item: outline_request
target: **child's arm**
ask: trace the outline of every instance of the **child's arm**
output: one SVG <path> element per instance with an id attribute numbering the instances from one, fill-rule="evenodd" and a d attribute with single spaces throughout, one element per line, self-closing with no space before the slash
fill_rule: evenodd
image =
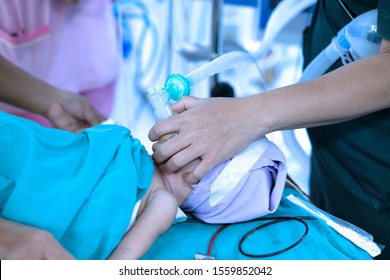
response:
<path id="1" fill-rule="evenodd" d="M 173 195 L 164 189 L 158 188 L 154 188 L 146 198 L 145 207 L 133 225 L 123 238 L 117 247 L 108 259 L 138 259 L 142 257 L 152 245 L 160 235 L 164 233 L 172 224 L 175 218 L 177 211 L 177 203 Z"/>

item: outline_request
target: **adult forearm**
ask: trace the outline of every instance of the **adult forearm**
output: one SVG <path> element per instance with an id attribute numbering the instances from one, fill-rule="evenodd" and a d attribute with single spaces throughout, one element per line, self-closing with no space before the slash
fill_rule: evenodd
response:
<path id="1" fill-rule="evenodd" d="M 62 91 L 34 77 L 11 63 L 4 58 L 0 56 L 0 101 L 2 101 L 15 106 L 21 108 L 40 114 L 46 114 L 50 104 L 54 103 L 61 96 Z"/>
<path id="2" fill-rule="evenodd" d="M 273 131 L 310 127 L 341 122 L 390 107 L 390 42 L 385 40 L 382 44 L 381 54 L 354 62 L 313 80 L 277 89 L 248 97 L 231 99 L 227 98 L 197 99 L 188 97 L 184 97 L 172 107 L 177 114 L 165 120 L 156 123 L 149 133 L 150 140 L 156 141 L 164 135 L 176 132 L 177 136 L 163 143 L 156 143 L 153 147 L 154 151 L 153 156 L 154 161 L 173 173 L 197 158 L 202 160 L 185 179 L 188 183 L 193 184 L 199 181 L 214 166 L 236 155 L 254 141 Z"/>
<path id="3" fill-rule="evenodd" d="M 59 260 L 72 259 L 74 257 L 70 255 L 50 233 L 43 230 L 1 218 L 0 219 L 0 259 L 20 259 L 24 260 L 35 259 L 55 259 Z"/>
<path id="4" fill-rule="evenodd" d="M 257 113 L 257 118 L 253 120 L 255 127 L 261 127 L 259 135 L 273 131 L 323 125 L 345 121 L 351 119 L 390 107 L 390 54 L 384 50 L 381 54 L 354 62 L 313 80 L 278 89 L 252 97 L 256 102 L 248 102 L 250 110 Z"/>

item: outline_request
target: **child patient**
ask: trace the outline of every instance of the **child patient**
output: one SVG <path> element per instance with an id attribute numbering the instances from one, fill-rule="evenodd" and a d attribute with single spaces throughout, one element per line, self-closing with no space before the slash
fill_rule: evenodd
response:
<path id="1" fill-rule="evenodd" d="M 287 175 L 284 156 L 274 144 L 264 138 L 250 145 L 246 150 L 235 157 L 215 167 L 196 185 L 191 185 L 183 181 L 183 174 L 192 169 L 191 164 L 175 173 L 163 172 L 156 167 L 152 182 L 147 195 L 142 199 L 138 212 L 139 217 L 131 229 L 125 236 L 110 258 L 121 259 L 130 259 L 136 247 L 143 255 L 152 244 L 173 222 L 178 206 L 185 212 L 190 213 L 195 217 L 207 223 L 230 223 L 247 221 L 274 212 L 279 204 L 283 192 L 285 180 Z M 144 203 L 148 203 L 149 196 L 156 196 L 154 200 L 150 199 L 149 205 Z M 150 213 L 149 218 L 146 218 L 146 213 Z M 147 239 L 146 232 L 151 238 Z"/>
<path id="2" fill-rule="evenodd" d="M 164 173 L 155 167 L 149 155 L 139 141 L 131 136 L 128 129 L 115 125 L 100 125 L 76 134 L 61 130 L 45 128 L 33 122 L 0 112 L 0 216 L 4 218 L 36 227 L 49 231 L 62 245 L 78 259 L 139 259 L 146 253 L 156 239 L 170 227 L 174 220 L 179 206 L 184 211 L 208 223 L 229 223 L 249 220 L 275 211 L 281 199 L 286 173 L 285 161 L 283 155 L 275 145 L 264 138 L 256 142 L 236 157 L 215 167 L 195 186 L 184 183 L 181 176 L 193 167 L 189 165 L 175 173 Z"/>

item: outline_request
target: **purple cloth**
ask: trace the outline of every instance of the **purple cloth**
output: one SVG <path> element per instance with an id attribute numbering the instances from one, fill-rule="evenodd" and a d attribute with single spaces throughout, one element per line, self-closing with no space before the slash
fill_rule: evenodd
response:
<path id="1" fill-rule="evenodd" d="M 268 146 L 256 162 L 250 169 L 241 179 L 223 198 L 214 205 L 210 205 L 211 185 L 225 167 L 229 164 L 230 160 L 220 164 L 211 170 L 198 184 L 180 207 L 185 213 L 190 213 L 195 217 L 207 223 L 232 223 L 245 221 L 260 217 L 275 212 L 280 202 L 284 188 L 287 174 L 286 166 L 286 162 L 283 154 L 277 146 L 270 141 Z"/>

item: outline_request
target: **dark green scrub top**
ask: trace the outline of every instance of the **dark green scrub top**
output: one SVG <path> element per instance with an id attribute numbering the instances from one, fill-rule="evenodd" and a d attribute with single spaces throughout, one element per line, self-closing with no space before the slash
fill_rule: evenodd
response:
<path id="1" fill-rule="evenodd" d="M 308 133 L 312 144 L 312 150 L 310 188 L 311 195 L 319 207 L 366 230 L 373 235 L 375 241 L 390 247 L 390 109 L 386 109 L 357 119 L 339 124 L 325 126 L 308 129 Z M 319 0 L 314 10 L 313 21 L 309 29 L 304 31 L 304 49 L 305 67 L 320 52 L 327 46 L 340 29 L 348 23 L 351 19 L 338 0 Z M 355 17 L 367 11 L 378 8 L 378 32 L 381 37 L 390 40 L 390 1 L 386 0 L 372 1 L 367 0 L 362 1 L 342 0 L 351 15 Z M 390 248 L 383 250 L 381 257 L 390 259 Z M 334 69 L 342 65 L 340 60 L 331 67 Z M 370 73 L 366 73 L 368 81 Z"/>

